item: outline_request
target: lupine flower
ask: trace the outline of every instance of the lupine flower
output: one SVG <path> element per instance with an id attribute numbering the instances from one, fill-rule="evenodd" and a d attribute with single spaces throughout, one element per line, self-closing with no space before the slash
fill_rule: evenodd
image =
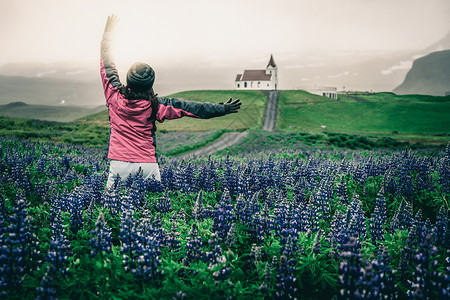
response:
<path id="1" fill-rule="evenodd" d="M 336 194 L 339 199 L 339 202 L 344 205 L 347 206 L 349 203 L 348 193 L 347 190 L 347 185 L 344 176 L 343 177 L 342 175 L 341 180 L 338 184 L 336 190 Z"/>
<path id="2" fill-rule="evenodd" d="M 50 265 L 49 267 L 48 265 L 46 272 L 43 277 L 41 281 L 40 285 L 36 290 L 37 297 L 35 298 L 38 300 L 52 300 L 57 299 L 56 295 L 55 284 L 53 280 L 53 278 L 56 272 L 54 266 Z"/>
<path id="3" fill-rule="evenodd" d="M 198 231 L 197 226 L 194 222 L 189 233 L 189 237 L 186 238 L 187 241 L 186 246 L 186 250 L 187 250 L 185 258 L 183 260 L 183 264 L 188 266 L 191 262 L 195 262 L 200 260 L 204 258 L 204 253 L 201 248 L 202 242 L 200 236 L 198 236 Z"/>
<path id="4" fill-rule="evenodd" d="M 376 206 L 374 211 L 372 214 L 370 221 L 370 232 L 373 244 L 376 245 L 379 241 L 383 241 L 384 239 L 384 233 L 383 225 L 386 223 L 382 223 L 382 219 L 380 211 L 378 206 Z"/>
<path id="5" fill-rule="evenodd" d="M 204 218 L 204 207 L 202 202 L 203 192 L 204 191 L 200 191 L 197 196 L 196 198 L 194 207 L 192 212 L 192 216 L 195 220 L 202 221 Z"/>
<path id="6" fill-rule="evenodd" d="M 395 231 L 396 230 L 402 230 L 409 229 L 411 225 L 412 219 L 412 209 L 410 204 L 403 199 L 402 200 L 402 201 L 391 222 L 390 226 L 391 232 Z"/>
<path id="7" fill-rule="evenodd" d="M 69 263 L 68 259 L 72 254 L 71 248 L 70 244 L 68 240 L 65 236 L 65 232 L 63 226 L 63 222 L 61 212 L 56 213 L 53 221 L 51 225 L 52 231 L 52 235 L 49 249 L 47 254 L 45 258 L 47 262 L 50 262 L 52 267 L 55 272 L 59 272 L 63 276 L 67 274 L 69 270 Z"/>
<path id="8" fill-rule="evenodd" d="M 276 279 L 275 296 L 276 299 L 293 299 L 297 295 L 298 287 L 297 280 L 292 274 L 293 269 L 293 265 L 295 265 L 295 260 L 294 262 L 292 258 L 289 262 L 286 256 L 281 256 L 279 265 L 277 269 Z"/>
<path id="9" fill-rule="evenodd" d="M 450 245 L 449 236 L 450 232 L 449 223 L 449 214 L 447 209 L 443 206 L 442 206 L 439 211 L 436 217 L 435 234 L 434 234 L 436 238 L 436 245 L 440 245 L 444 246 L 448 248 Z M 448 145 L 447 148 L 449 147 Z"/>
<path id="10" fill-rule="evenodd" d="M 177 239 L 180 235 L 180 234 L 176 225 L 174 221 L 172 224 L 171 231 L 167 234 L 166 245 L 169 247 L 170 251 L 174 251 L 181 247 L 179 245 L 180 243 L 181 242 Z"/>
<path id="11" fill-rule="evenodd" d="M 361 284 L 361 280 L 364 270 L 361 266 L 362 256 L 357 249 L 359 248 L 358 241 L 355 237 L 351 237 L 348 243 L 343 245 L 343 251 L 341 252 L 341 256 L 343 260 L 340 264 L 339 268 L 340 288 L 339 295 L 339 299 L 358 299 L 362 297 L 359 287 Z"/>
<path id="12" fill-rule="evenodd" d="M 166 213 L 171 211 L 171 202 L 170 198 L 166 197 L 162 197 L 158 199 L 156 204 L 155 205 L 156 212 L 157 211 L 161 213 Z"/>
<path id="13" fill-rule="evenodd" d="M 219 203 L 213 212 L 212 217 L 213 220 L 212 231 L 217 234 L 219 239 L 222 240 L 226 238 L 231 227 L 235 219 L 235 216 L 233 208 L 231 204 L 231 199 L 227 190 L 225 190 L 224 194 L 223 194 Z"/>
<path id="14" fill-rule="evenodd" d="M 230 248 L 235 244 L 236 238 L 236 224 L 234 223 L 232 223 L 230 228 L 225 239 L 225 244 Z"/>
<path id="15" fill-rule="evenodd" d="M 319 230 L 316 235 L 314 239 L 313 246 L 312 245 L 312 250 L 315 254 L 319 254 L 321 251 L 321 242 L 322 230 Z"/>
<path id="16" fill-rule="evenodd" d="M 107 226 L 104 215 L 103 213 L 100 213 L 96 222 L 94 230 L 91 231 L 92 238 L 89 243 L 92 249 L 91 257 L 96 256 L 99 252 L 101 256 L 103 252 L 107 253 L 111 253 L 112 240 L 111 235 L 111 229 Z"/>
<path id="17" fill-rule="evenodd" d="M 18 199 L 8 219 L 9 224 L 0 240 L 0 295 L 5 293 L 8 290 L 12 290 L 20 286 L 24 275 L 38 268 L 39 256 L 36 238 L 30 231 L 30 218 L 27 214 L 26 203 L 18 194 Z"/>

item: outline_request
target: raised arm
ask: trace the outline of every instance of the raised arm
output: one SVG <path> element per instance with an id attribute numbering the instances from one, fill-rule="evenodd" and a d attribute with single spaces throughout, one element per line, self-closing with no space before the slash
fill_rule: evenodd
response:
<path id="1" fill-rule="evenodd" d="M 217 104 L 206 102 L 206 103 L 187 101 L 176 98 L 158 98 L 159 102 L 160 102 L 156 118 L 159 122 L 163 122 L 166 119 L 177 119 L 186 116 L 203 119 L 207 119 L 215 117 L 223 116 L 230 113 L 236 113 L 239 109 L 241 104 L 239 99 L 232 101 L 231 97 L 226 103 Z"/>
<path id="2" fill-rule="evenodd" d="M 101 69 L 100 69 L 104 91 L 107 102 L 110 96 L 114 89 L 120 88 L 122 84 L 121 84 L 116 66 L 114 60 L 113 41 L 117 24 L 118 22 L 118 16 L 112 15 L 108 17 L 104 31 L 101 43 L 100 51 L 101 57 Z"/>

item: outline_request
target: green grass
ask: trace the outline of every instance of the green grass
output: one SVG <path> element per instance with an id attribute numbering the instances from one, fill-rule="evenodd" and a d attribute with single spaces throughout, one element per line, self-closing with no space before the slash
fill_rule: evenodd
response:
<path id="1" fill-rule="evenodd" d="M 178 147 L 158 148 L 160 154 L 174 155 L 197 149 L 213 141 L 226 131 L 237 131 L 250 130 L 250 134 L 237 145 L 229 149 L 236 151 L 247 151 L 275 149 L 322 145 L 359 149 L 388 148 L 405 146 L 405 144 L 446 145 L 450 139 L 450 97 L 441 97 L 418 95 L 397 95 L 389 93 L 339 95 L 339 101 L 301 91 L 280 91 L 276 131 L 272 133 L 260 132 L 265 108 L 266 96 L 260 91 L 209 90 L 211 91 L 188 91 L 167 96 L 181 98 L 186 100 L 217 103 L 226 101 L 229 97 L 242 99 L 242 106 L 240 112 L 222 117 L 205 120 L 186 117 L 176 120 L 168 120 L 158 125 L 157 138 L 159 145 L 179 143 Z M 109 134 L 109 123 L 107 110 L 78 119 L 69 123 L 62 123 L 25 119 L 0 117 L 0 135 L 10 135 L 37 140 L 45 139 L 57 142 L 63 142 L 102 147 L 106 145 Z M 172 136 L 165 138 L 164 133 L 189 132 L 200 136 L 191 141 L 180 140 L 174 141 Z M 363 99 L 367 102 L 357 101 L 353 98 Z M 321 129 L 321 125 L 328 126 L 325 130 Z M 209 136 L 206 132 L 213 132 Z"/>
<path id="2" fill-rule="evenodd" d="M 340 101 L 334 100 L 300 91 L 282 91 L 280 94 L 276 128 L 280 130 L 295 131 L 308 131 L 314 133 L 322 132 L 321 125 L 326 126 L 326 131 L 330 132 L 371 135 L 386 136 L 400 140 L 413 142 L 444 143 L 449 140 L 450 128 L 450 97 L 442 97 L 415 95 L 397 95 L 390 93 L 364 94 L 354 95 L 340 95 Z M 357 101 L 349 97 L 356 97 L 366 100 L 366 102 Z"/>
<path id="3" fill-rule="evenodd" d="M 13 136 L 34 141 L 51 141 L 57 143 L 62 143 L 77 144 L 94 147 L 106 147 L 109 136 L 109 123 L 107 126 L 99 122 L 88 122 L 66 123 L 18 118 L 8 118 L 0 116 L 0 136 Z M 163 155 L 170 156 L 182 154 L 203 147 L 221 137 L 227 130 L 221 129 L 207 132 L 173 132 L 157 131 L 156 136 L 158 154 Z"/>
<path id="4" fill-rule="evenodd" d="M 105 146 L 109 135 L 109 129 L 105 127 L 86 123 L 82 124 L 70 123 L 65 123 L 19 118 L 12 118 L 0 117 L 0 135 L 5 136 L 14 136 L 34 140 L 49 140 L 55 142 L 62 142 L 76 144 L 80 144 L 88 146 Z"/>
<path id="5" fill-rule="evenodd" d="M 238 131 L 261 128 L 265 110 L 265 106 L 267 97 L 260 91 L 210 90 L 212 91 L 190 91 L 178 93 L 169 96 L 191 101 L 216 103 L 225 102 L 231 97 L 234 99 L 241 98 L 242 105 L 238 114 L 232 114 L 222 117 L 210 119 L 202 120 L 184 117 L 176 120 L 167 120 L 161 124 L 157 124 L 158 128 L 167 131 L 204 131 L 225 129 Z"/>

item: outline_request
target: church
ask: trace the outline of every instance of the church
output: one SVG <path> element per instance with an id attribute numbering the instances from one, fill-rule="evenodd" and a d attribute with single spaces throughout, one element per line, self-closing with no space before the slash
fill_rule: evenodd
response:
<path id="1" fill-rule="evenodd" d="M 250 90 L 276 90 L 278 83 L 277 71 L 278 69 L 273 58 L 272 54 L 266 69 L 260 70 L 244 70 L 243 74 L 237 74 L 235 82 L 235 89 Z"/>

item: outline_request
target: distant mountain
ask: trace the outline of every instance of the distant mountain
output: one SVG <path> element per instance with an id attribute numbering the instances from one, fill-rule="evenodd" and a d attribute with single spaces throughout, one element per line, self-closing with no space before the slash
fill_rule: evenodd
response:
<path id="1" fill-rule="evenodd" d="M 67 106 L 29 105 L 23 102 L 13 102 L 5 105 L 0 105 L 0 116 L 18 118 L 22 118 L 43 120 L 63 122 L 68 122 L 90 115 L 97 113 L 106 109 L 106 106 L 100 106 L 91 109 L 87 108 L 71 106 Z"/>
<path id="2" fill-rule="evenodd" d="M 441 96 L 446 95 L 450 95 L 450 50 L 446 50 L 444 51 L 434 52 L 418 59 L 414 61 L 412 68 L 407 74 L 403 83 L 393 90 L 398 94 L 420 94 Z"/>
<path id="3" fill-rule="evenodd" d="M 104 96 L 99 78 L 97 82 L 92 82 L 74 81 L 42 77 L 40 78 L 35 78 L 16 76 L 0 76 L 0 104 L 5 104 L 13 102 L 23 102 L 28 104 L 47 105 L 65 105 L 91 107 L 95 107 L 104 103 Z"/>

